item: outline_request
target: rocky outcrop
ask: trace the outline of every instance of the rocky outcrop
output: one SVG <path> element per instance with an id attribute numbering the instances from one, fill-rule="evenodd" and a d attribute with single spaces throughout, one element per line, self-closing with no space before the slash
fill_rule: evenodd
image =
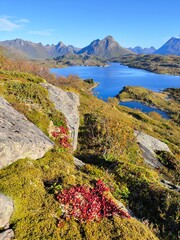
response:
<path id="1" fill-rule="evenodd" d="M 0 228 L 4 229 L 4 231 L 0 233 L 0 240 L 8 240 L 14 237 L 14 233 L 12 229 L 8 229 L 9 227 L 9 221 L 11 216 L 14 209 L 13 205 L 13 201 L 8 197 L 0 193 Z"/>
<path id="2" fill-rule="evenodd" d="M 78 130 L 79 126 L 79 115 L 78 111 L 79 101 L 79 97 L 77 94 L 69 92 L 66 92 L 61 89 L 54 86 L 50 84 L 46 83 L 42 83 L 42 86 L 46 88 L 48 91 L 50 100 L 54 103 L 56 110 L 61 111 L 65 116 L 72 140 L 73 140 L 73 149 L 75 150 L 77 147 Z"/>
<path id="3" fill-rule="evenodd" d="M 178 192 L 180 192 L 180 186 L 174 184 L 166 180 L 162 179 L 161 182 L 164 186 L 172 190 L 174 190 Z"/>
<path id="4" fill-rule="evenodd" d="M 0 240 L 10 240 L 14 237 L 14 233 L 12 229 L 9 229 L 0 233 Z"/>
<path id="5" fill-rule="evenodd" d="M 33 159 L 37 159 L 43 157 L 46 152 L 53 147 L 53 142 L 38 128 L 34 124 L 27 120 L 27 118 L 14 109 L 7 101 L 0 97 L 0 169 L 10 164 L 19 159 L 25 158 L 27 157 Z"/>
<path id="6" fill-rule="evenodd" d="M 85 166 L 85 163 L 75 157 L 74 158 L 74 164 L 77 168 L 81 168 Z"/>
<path id="7" fill-rule="evenodd" d="M 9 221 L 12 213 L 14 209 L 13 206 L 13 201 L 8 197 L 0 193 L 0 228 L 2 228 L 7 229 L 9 226 Z"/>
<path id="8" fill-rule="evenodd" d="M 143 157 L 146 163 L 151 166 L 158 169 L 159 168 L 163 166 L 162 163 L 159 162 L 156 156 L 155 150 L 156 151 L 162 151 L 171 152 L 167 145 L 163 142 L 149 135 L 142 132 L 135 131 L 135 135 L 137 139 L 137 141 L 139 145 L 142 152 Z"/>

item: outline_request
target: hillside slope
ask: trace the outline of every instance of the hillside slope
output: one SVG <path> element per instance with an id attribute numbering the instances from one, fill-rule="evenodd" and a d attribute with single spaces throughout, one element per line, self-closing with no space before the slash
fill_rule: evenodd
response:
<path id="1" fill-rule="evenodd" d="M 128 112 L 126 108 L 118 106 L 116 101 L 111 98 L 108 104 L 94 97 L 89 90 L 93 86 L 74 76 L 66 78 L 61 77 L 57 78 L 41 68 L 36 67 L 24 62 L 20 65 L 10 61 L 0 56 L 0 96 L 10 103 L 12 107 L 24 115 L 54 142 L 55 146 L 45 154 L 41 159 L 35 160 L 28 158 L 19 160 L 0 170 L 0 192 L 12 199 L 14 204 L 14 211 L 10 221 L 10 225 L 14 232 L 15 238 L 19 240 L 28 239 L 109 239 L 136 240 L 176 239 L 178 232 L 177 210 L 178 206 L 177 199 L 179 195 L 176 191 L 170 190 L 160 182 L 162 176 L 172 178 L 168 173 L 168 166 L 159 174 L 159 169 L 153 169 L 145 164 L 134 134 L 134 130 L 143 131 L 161 140 L 166 141 L 174 154 L 178 155 L 178 141 L 175 137 L 179 128 L 174 124 L 170 124 L 168 121 L 132 111 Z M 73 98 L 71 92 L 78 94 L 80 102 L 79 111 L 80 123 L 77 149 L 74 155 L 86 164 L 75 165 L 72 147 L 72 140 L 68 130 L 66 117 L 63 110 L 59 111 L 52 102 L 49 90 L 43 87 L 45 80 L 56 87 L 58 92 L 59 87 L 71 98 Z M 130 211 L 122 207 L 122 202 Z M 167 135 L 167 127 L 171 131 Z M 129 215 L 136 216 L 139 220 Z M 84 196 L 88 197 L 86 202 Z"/>

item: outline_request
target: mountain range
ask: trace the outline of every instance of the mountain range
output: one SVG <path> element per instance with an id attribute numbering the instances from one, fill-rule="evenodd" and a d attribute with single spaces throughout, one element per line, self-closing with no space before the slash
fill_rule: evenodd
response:
<path id="1" fill-rule="evenodd" d="M 106 58 L 110 58 L 114 56 L 120 56 L 128 54 L 132 54 L 133 53 L 129 50 L 120 46 L 118 42 L 114 40 L 112 36 L 107 36 L 107 37 L 101 40 L 97 39 L 98 40 L 95 40 L 87 46 L 81 49 L 73 46 L 72 45 L 68 45 L 68 46 L 61 42 L 60 41 L 57 45 L 51 44 L 53 45 L 42 45 L 42 43 L 32 43 L 34 42 L 27 41 L 20 39 L 1 41 L 0 42 L 0 46 L 6 47 L 11 54 L 19 54 L 23 57 L 25 57 L 29 59 L 41 59 L 54 58 L 65 55 L 71 54 L 75 54 L 94 55 L 100 57 Z"/>
<path id="2" fill-rule="evenodd" d="M 132 52 L 139 54 L 152 54 L 157 50 L 153 47 L 147 48 L 143 48 L 139 46 L 137 46 L 133 48 L 129 47 L 128 49 Z"/>
<path id="3" fill-rule="evenodd" d="M 160 48 L 157 51 L 154 47 L 146 48 L 142 48 L 138 46 L 134 48 L 125 48 L 120 45 L 112 36 L 108 36 L 101 40 L 99 39 L 93 41 L 87 46 L 83 48 L 78 48 L 71 45 L 66 45 L 60 41 L 56 46 L 55 44 L 49 45 L 44 45 L 41 43 L 33 43 L 33 42 L 20 39 L 0 41 L 0 45 L 7 49 L 9 55 L 13 56 L 17 56 L 21 58 L 42 60 L 43 59 L 57 58 L 58 57 L 70 54 L 85 55 L 92 55 L 107 59 L 111 59 L 112 58 L 130 54 L 152 54 L 175 55 L 180 55 L 180 39 L 176 38 L 172 38 Z"/>
<path id="4" fill-rule="evenodd" d="M 155 54 L 168 55 L 175 55 L 180 56 L 180 38 L 175 38 L 173 37 L 167 41 L 164 45 L 154 52 Z"/>

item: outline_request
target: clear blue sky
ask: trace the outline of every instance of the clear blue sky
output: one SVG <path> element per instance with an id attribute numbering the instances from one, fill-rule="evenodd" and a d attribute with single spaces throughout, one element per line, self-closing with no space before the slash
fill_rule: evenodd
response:
<path id="1" fill-rule="evenodd" d="M 60 41 L 64 42 L 66 45 L 71 44 L 77 47 L 83 47 L 87 45 L 92 41 L 96 39 L 101 39 L 108 35 L 112 35 L 123 47 L 134 47 L 138 45 L 145 47 L 155 46 L 157 48 L 164 44 L 171 36 L 180 36 L 180 0 L 0 0 L 0 40 L 20 38 L 36 42 L 41 42 L 44 44 L 56 44 Z"/>

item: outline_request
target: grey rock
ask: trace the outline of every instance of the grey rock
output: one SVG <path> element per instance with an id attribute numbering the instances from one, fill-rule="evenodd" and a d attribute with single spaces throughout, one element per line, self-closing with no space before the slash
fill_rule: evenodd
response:
<path id="1" fill-rule="evenodd" d="M 77 168 L 80 168 L 85 166 L 85 163 L 75 157 L 74 158 L 74 163 Z"/>
<path id="2" fill-rule="evenodd" d="M 0 97 L 0 169 L 14 162 L 19 159 L 25 158 L 27 157 L 33 159 L 37 159 L 43 157 L 46 152 L 54 146 L 53 142 L 38 128 L 34 124 L 27 120 L 27 118 L 14 109 L 7 101 Z"/>
<path id="3" fill-rule="evenodd" d="M 13 202 L 10 197 L 3 195 L 5 194 L 0 193 L 0 228 L 2 228 L 7 229 L 9 226 L 9 221 L 11 216 L 14 209 L 13 204 Z"/>
<path id="4" fill-rule="evenodd" d="M 0 233 L 0 240 L 9 240 L 13 238 L 14 237 L 14 233 L 12 229 L 9 229 Z"/>
<path id="5" fill-rule="evenodd" d="M 124 212 L 128 214 L 132 217 L 135 217 L 131 210 L 125 207 L 125 205 L 121 202 L 117 200 L 116 201 L 116 202 L 119 208 L 124 211 Z"/>
<path id="6" fill-rule="evenodd" d="M 49 93 L 49 97 L 50 99 L 54 104 L 56 109 L 64 114 L 67 121 L 67 123 L 70 133 L 71 137 L 73 141 L 73 149 L 75 150 L 77 147 L 77 143 L 79 124 L 79 119 L 78 106 L 80 105 L 79 101 L 79 97 L 77 94 L 69 92 L 66 92 L 61 89 L 54 86 L 50 84 L 46 83 L 41 83 L 41 85 L 47 89 Z"/>
<path id="7" fill-rule="evenodd" d="M 166 144 L 159 140 L 149 135 L 142 132 L 135 131 L 135 135 L 137 139 L 137 141 L 139 145 L 142 152 L 143 157 L 146 163 L 151 166 L 158 169 L 159 168 L 163 166 L 158 160 L 156 156 L 156 155 L 155 151 L 159 150 L 160 151 L 166 151 L 171 153 L 170 149 L 168 148 L 167 144 Z"/>
<path id="8" fill-rule="evenodd" d="M 174 190 L 178 192 L 180 192 L 180 186 L 174 184 L 166 180 L 162 179 L 161 182 L 164 186 L 172 190 Z"/>

